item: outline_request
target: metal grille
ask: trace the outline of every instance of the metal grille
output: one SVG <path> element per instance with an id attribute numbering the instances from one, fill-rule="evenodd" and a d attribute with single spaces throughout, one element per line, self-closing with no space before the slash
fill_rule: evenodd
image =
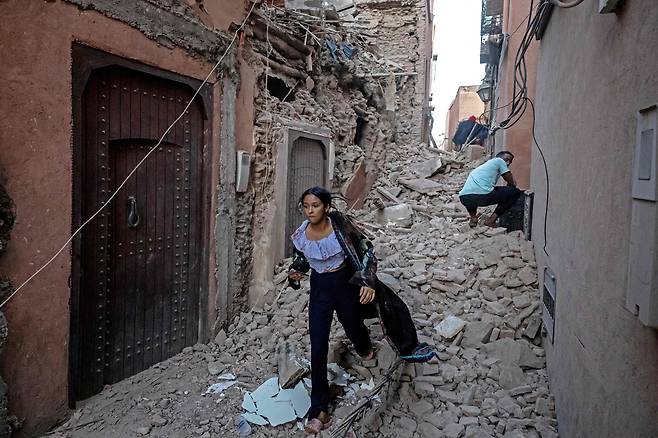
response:
<path id="1" fill-rule="evenodd" d="M 288 197 L 286 235 L 287 237 L 291 235 L 304 219 L 303 215 L 297 204 L 300 196 L 307 189 L 314 186 L 325 186 L 327 166 L 324 146 L 320 141 L 304 137 L 300 137 L 294 141 L 291 149 L 290 156 L 288 182 Z M 286 256 L 291 256 L 293 248 L 290 239 L 286 239 Z"/>
<path id="2" fill-rule="evenodd" d="M 481 40 L 480 63 L 489 63 L 489 51 L 487 45 L 490 35 L 502 34 L 503 12 L 503 0 L 482 0 L 481 27 Z"/>

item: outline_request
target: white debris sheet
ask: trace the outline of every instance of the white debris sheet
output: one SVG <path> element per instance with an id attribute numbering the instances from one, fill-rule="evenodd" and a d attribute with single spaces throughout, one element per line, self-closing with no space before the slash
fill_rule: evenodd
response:
<path id="1" fill-rule="evenodd" d="M 209 394 L 218 394 L 222 395 L 223 392 L 227 389 L 236 384 L 238 382 L 235 380 L 226 380 L 221 382 L 210 385 L 204 394 L 204 395 Z"/>
<path id="2" fill-rule="evenodd" d="M 234 374 L 230 373 L 226 373 L 216 377 L 220 382 L 210 385 L 207 389 L 202 395 L 213 394 L 220 394 L 220 396 L 223 396 L 223 392 L 227 389 L 238 383 Z"/>
<path id="3" fill-rule="evenodd" d="M 299 382 L 294 388 L 288 389 L 282 389 L 279 385 L 279 381 L 278 377 L 272 377 L 266 381 L 251 393 L 247 392 L 244 395 L 242 406 L 247 412 L 243 415 L 248 422 L 258 425 L 268 425 L 276 426 L 303 418 L 307 413 L 311 403 L 309 390 L 303 382 Z"/>

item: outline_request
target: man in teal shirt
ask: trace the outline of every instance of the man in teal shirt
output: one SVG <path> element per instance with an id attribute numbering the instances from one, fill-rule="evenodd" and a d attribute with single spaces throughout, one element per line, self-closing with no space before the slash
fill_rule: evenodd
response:
<path id="1" fill-rule="evenodd" d="M 477 207 L 497 204 L 493 214 L 483 223 L 487 226 L 493 227 L 498 217 L 512 207 L 521 194 L 520 190 L 516 187 L 516 183 L 512 174 L 508 167 L 512 163 L 514 156 L 511 152 L 503 151 L 498 153 L 496 157 L 489 160 L 472 171 L 469 175 L 459 195 L 460 201 L 466 208 L 470 216 L 469 226 L 474 227 L 478 224 Z M 507 186 L 495 186 L 500 176 L 507 182 Z"/>

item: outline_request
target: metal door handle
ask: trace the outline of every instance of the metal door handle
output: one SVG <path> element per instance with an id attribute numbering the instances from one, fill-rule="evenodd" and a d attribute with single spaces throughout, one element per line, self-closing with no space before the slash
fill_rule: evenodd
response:
<path id="1" fill-rule="evenodd" d="M 128 228 L 135 228 L 139 225 L 140 221 L 140 217 L 137 208 L 137 202 L 135 196 L 128 196 L 129 211 L 127 221 Z"/>

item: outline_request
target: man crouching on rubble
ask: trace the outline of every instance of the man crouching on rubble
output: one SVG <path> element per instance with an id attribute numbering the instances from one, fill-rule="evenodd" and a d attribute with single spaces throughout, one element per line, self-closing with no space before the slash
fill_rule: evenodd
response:
<path id="1" fill-rule="evenodd" d="M 462 189 L 459 193 L 459 199 L 466 208 L 470 216 L 469 225 L 473 228 L 478 224 L 477 208 L 497 204 L 493 214 L 483 224 L 490 227 L 495 227 L 495 220 L 512 207 L 521 194 L 521 190 L 516 187 L 516 182 L 509 168 L 514 158 L 513 154 L 508 151 L 501 151 L 496 156 L 471 171 Z M 501 176 L 507 182 L 507 186 L 494 186 Z"/>

